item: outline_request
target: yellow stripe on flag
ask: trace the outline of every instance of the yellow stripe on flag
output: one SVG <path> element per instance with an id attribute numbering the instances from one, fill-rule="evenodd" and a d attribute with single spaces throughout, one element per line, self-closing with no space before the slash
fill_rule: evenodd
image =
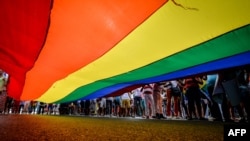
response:
<path id="1" fill-rule="evenodd" d="M 250 2 L 249 0 L 244 0 L 240 1 L 230 0 L 226 2 L 222 1 L 212 0 L 199 1 L 195 0 L 191 0 L 187 1 L 177 1 L 185 6 L 195 8 L 198 10 L 191 10 L 185 9 L 170 2 L 167 3 L 157 11 L 142 24 L 133 31 L 110 51 L 85 67 L 69 75 L 65 79 L 55 82 L 51 88 L 43 95 L 36 100 L 54 102 L 66 96 L 78 87 L 106 78 L 127 72 L 141 67 L 158 60 L 189 48 L 193 46 L 214 38 L 227 32 L 250 23 L 250 12 L 249 8 Z"/>

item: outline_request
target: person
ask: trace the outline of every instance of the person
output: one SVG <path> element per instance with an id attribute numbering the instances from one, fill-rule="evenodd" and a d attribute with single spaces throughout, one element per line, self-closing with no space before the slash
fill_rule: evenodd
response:
<path id="1" fill-rule="evenodd" d="M 142 102 L 142 95 L 141 90 L 140 92 L 141 87 L 139 88 L 137 88 L 132 91 L 132 93 L 134 97 L 134 108 L 133 113 L 134 111 L 134 116 L 143 116 L 144 115 L 143 111 Z"/>
<path id="2" fill-rule="evenodd" d="M 222 81 L 222 77 L 220 76 L 222 76 L 220 72 L 218 72 L 217 74 L 216 72 L 216 77 L 215 84 L 212 94 L 212 98 L 215 103 L 217 103 L 219 111 L 219 114 L 217 113 L 214 114 L 213 117 L 214 118 L 213 121 L 225 121 L 229 122 L 234 121 L 230 118 L 229 111 L 229 107 L 228 100 L 225 93 L 221 83 Z"/>
<path id="3" fill-rule="evenodd" d="M 141 103 L 142 109 L 142 118 L 143 118 L 147 117 L 145 115 L 146 104 L 145 103 L 145 97 L 143 93 L 141 93 L 142 99 Z"/>
<path id="4" fill-rule="evenodd" d="M 142 87 L 141 91 L 144 95 L 146 108 L 145 109 L 145 114 L 147 119 L 152 119 L 153 114 L 155 113 L 154 108 L 154 103 L 153 92 L 153 88 L 152 84 L 146 84 Z"/>
<path id="5" fill-rule="evenodd" d="M 44 112 L 44 111 L 46 103 L 42 102 L 39 102 L 39 108 L 37 113 L 40 114 L 42 114 L 43 116 Z"/>
<path id="6" fill-rule="evenodd" d="M 105 116 L 106 114 L 106 98 L 105 97 L 100 97 L 98 100 L 99 104 L 98 108 L 99 107 L 98 111 L 98 115 L 101 116 Z"/>
<path id="7" fill-rule="evenodd" d="M 114 116 L 120 117 L 121 115 L 121 97 L 119 96 L 115 96 L 114 99 Z"/>
<path id="8" fill-rule="evenodd" d="M 201 76 L 201 78 L 203 82 L 202 86 L 200 83 L 199 87 L 200 85 L 201 94 L 202 112 L 203 116 L 207 119 L 208 119 L 210 110 L 211 110 L 211 107 L 212 103 L 211 98 L 208 92 L 208 84 L 207 79 L 208 81 L 208 75 L 205 75 Z"/>
<path id="9" fill-rule="evenodd" d="M 24 107 L 25 102 L 24 101 L 20 101 L 18 110 L 19 114 L 22 114 Z"/>
<path id="10" fill-rule="evenodd" d="M 217 76 L 218 78 L 218 74 L 214 73 L 213 74 L 209 74 L 207 75 L 206 86 L 207 91 L 208 95 L 209 96 L 211 101 L 210 101 L 209 105 L 210 103 L 209 109 L 210 107 L 210 117 L 209 115 L 208 119 L 213 121 L 215 120 L 219 120 L 221 115 L 220 112 L 219 106 L 215 99 L 214 99 L 213 95 L 213 91 L 215 87 Z"/>
<path id="11" fill-rule="evenodd" d="M 29 114 L 30 110 L 30 105 L 31 101 L 24 101 L 24 107 L 22 112 L 28 114 Z"/>
<path id="12" fill-rule="evenodd" d="M 201 107 L 201 93 L 200 89 L 199 84 L 203 84 L 203 82 L 200 76 L 192 76 L 194 77 L 189 77 L 185 78 L 185 84 L 186 94 L 188 101 L 188 107 L 189 115 L 188 119 L 191 120 L 193 119 L 193 116 L 200 119 L 200 120 L 204 120 L 205 119 L 202 114 Z M 196 106 L 198 114 L 198 118 L 195 107 Z"/>
<path id="13" fill-rule="evenodd" d="M 33 101 L 33 99 L 30 104 L 31 108 L 31 114 L 35 114 L 36 113 L 37 101 Z"/>
<path id="14" fill-rule="evenodd" d="M 89 99 L 85 100 L 84 101 L 84 114 L 86 115 L 90 115 L 90 110 L 91 100 Z"/>
<path id="15" fill-rule="evenodd" d="M 81 100 L 80 104 L 81 106 L 81 112 L 79 112 L 83 115 L 87 115 L 86 114 L 85 111 L 86 113 L 85 109 L 86 107 L 85 106 L 86 100 Z"/>
<path id="16" fill-rule="evenodd" d="M 4 113 L 8 113 L 7 114 L 11 113 L 11 109 L 13 105 L 13 100 L 14 102 L 13 97 L 12 99 L 9 95 L 8 97 L 7 95 L 4 107 Z"/>
<path id="17" fill-rule="evenodd" d="M 75 106 L 74 102 L 70 102 L 68 106 L 69 110 L 69 115 L 76 114 L 74 113 L 75 107 Z M 48 111 L 47 114 L 50 112 L 49 108 L 49 104 L 47 104 Z"/>
<path id="18" fill-rule="evenodd" d="M 76 113 L 80 115 L 82 113 L 81 100 L 80 99 L 76 101 Z M 54 103 L 53 105 L 53 112 L 54 114 L 54 110 L 56 105 Z"/>
<path id="19" fill-rule="evenodd" d="M 249 93 L 247 90 L 247 80 L 245 77 L 246 72 L 245 69 L 231 68 L 232 69 L 227 69 L 220 73 L 220 76 L 222 79 L 221 83 L 227 98 L 229 103 L 228 103 L 230 107 L 229 108 L 230 111 L 229 112 L 231 119 L 236 120 L 235 115 L 235 111 L 239 114 L 240 122 L 245 122 L 246 120 L 244 114 L 244 99 L 248 97 L 245 96 Z"/>
<path id="20" fill-rule="evenodd" d="M 107 98 L 106 96 L 106 113 L 111 117 L 113 114 L 113 97 L 112 96 L 108 96 Z"/>
<path id="21" fill-rule="evenodd" d="M 171 108 L 172 110 L 171 106 L 172 108 L 171 102 L 172 104 L 172 97 L 170 93 L 171 91 L 170 92 L 171 85 L 170 81 L 164 81 L 160 82 L 160 83 L 164 90 L 165 94 L 163 102 L 164 102 L 163 105 L 164 103 L 163 107 L 164 105 L 163 109 L 165 113 L 164 113 L 167 118 L 170 118 L 171 116 Z"/>
<path id="22" fill-rule="evenodd" d="M 241 121 L 247 120 L 245 121 L 248 122 L 250 121 L 250 103 L 249 105 L 250 97 L 250 86 L 249 88 L 250 80 L 249 82 L 250 78 L 250 65 L 244 67 L 243 68 L 238 70 L 237 73 L 238 73 L 237 80 L 239 87 L 239 93 L 241 101 L 240 102 L 240 106 L 244 111 L 245 109 L 246 116 L 246 120 L 244 116 L 243 120 L 242 118 Z"/>
<path id="23" fill-rule="evenodd" d="M 4 74 L 4 72 L 1 68 L 0 70 L 0 94 L 2 94 L 4 92 L 6 84 L 7 84 L 7 80 Z"/>
<path id="24" fill-rule="evenodd" d="M 163 103 L 162 92 L 163 90 L 160 83 L 158 82 L 159 83 L 155 83 L 153 87 L 153 91 L 154 103 L 155 118 L 160 119 L 165 119 L 164 115 L 163 117 L 163 112 L 162 103 L 163 105 L 162 101 Z"/>
<path id="25" fill-rule="evenodd" d="M 182 118 L 187 119 L 189 116 L 190 118 L 188 110 L 188 105 L 187 107 L 188 102 L 187 98 L 185 94 L 184 85 L 185 87 L 184 83 L 184 79 L 177 79 L 178 85 L 179 87 L 181 92 L 180 101 L 181 108 L 179 109 L 184 109 L 179 111 L 182 113 Z"/>
<path id="26" fill-rule="evenodd" d="M 98 109 L 97 103 L 98 105 L 97 99 L 91 99 L 90 101 L 89 110 L 89 114 L 92 115 L 97 115 L 98 114 L 97 111 L 98 110 L 97 107 Z"/>
<path id="27" fill-rule="evenodd" d="M 177 80 L 172 80 L 167 82 L 167 115 L 170 116 L 171 112 L 171 106 L 173 105 L 173 114 L 173 118 L 179 118 L 181 113 L 180 103 L 181 93 L 181 88 L 180 90 L 179 84 Z M 173 104 L 172 103 L 172 97 L 173 99 Z"/>
<path id="28" fill-rule="evenodd" d="M 123 117 L 128 116 L 130 116 L 131 104 L 130 105 L 131 97 L 131 92 L 126 92 L 122 94 L 121 97 L 122 104 L 121 107 L 122 112 L 121 112 Z"/>
<path id="29" fill-rule="evenodd" d="M 51 114 L 56 115 L 60 114 L 59 113 L 59 111 L 60 103 L 56 104 L 57 103 L 53 103 L 53 113 Z"/>

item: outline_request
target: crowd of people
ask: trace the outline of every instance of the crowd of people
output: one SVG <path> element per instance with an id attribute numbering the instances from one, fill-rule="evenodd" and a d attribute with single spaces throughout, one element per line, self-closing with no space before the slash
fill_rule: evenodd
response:
<path id="1" fill-rule="evenodd" d="M 36 101 L 16 101 L 8 97 L 5 106 L 3 113 L 11 113 L 50 114 L 59 114 L 82 115 L 99 116 L 122 117 L 129 117 L 134 118 L 138 117 L 148 119 L 175 119 L 198 120 L 207 120 L 229 122 L 249 122 L 250 118 L 250 69 L 248 65 L 240 68 L 234 68 L 223 70 L 213 73 L 196 75 L 174 80 L 170 80 L 141 85 L 141 86 L 131 91 L 126 92 L 116 96 L 105 96 L 94 99 L 71 101 L 73 102 L 56 104 L 44 103 Z"/>

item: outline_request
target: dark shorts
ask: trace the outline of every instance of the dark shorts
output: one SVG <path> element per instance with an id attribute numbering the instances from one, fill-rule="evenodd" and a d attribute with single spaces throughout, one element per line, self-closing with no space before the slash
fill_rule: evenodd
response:
<path id="1" fill-rule="evenodd" d="M 142 98 L 137 96 L 135 96 L 134 99 L 134 106 L 141 105 Z"/>
<path id="2" fill-rule="evenodd" d="M 121 102 L 119 98 L 115 98 L 114 101 L 114 105 L 116 106 L 120 106 L 121 104 Z"/>

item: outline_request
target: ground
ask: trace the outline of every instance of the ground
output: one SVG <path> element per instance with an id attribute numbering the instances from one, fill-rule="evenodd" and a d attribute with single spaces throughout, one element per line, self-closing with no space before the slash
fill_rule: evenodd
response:
<path id="1" fill-rule="evenodd" d="M 10 114 L 8 115 L 0 114 L 0 140 L 7 141 L 27 141 L 25 140 L 34 141 L 38 140 L 41 141 L 51 141 L 49 140 L 58 141 L 83 141 L 100 141 L 149 141 L 223 141 L 223 134 L 224 130 L 223 128 L 225 123 L 221 122 L 202 121 L 196 120 L 191 121 L 185 120 L 171 120 L 169 119 L 165 120 L 149 119 L 127 118 L 94 117 L 82 116 L 42 115 L 20 115 Z"/>

